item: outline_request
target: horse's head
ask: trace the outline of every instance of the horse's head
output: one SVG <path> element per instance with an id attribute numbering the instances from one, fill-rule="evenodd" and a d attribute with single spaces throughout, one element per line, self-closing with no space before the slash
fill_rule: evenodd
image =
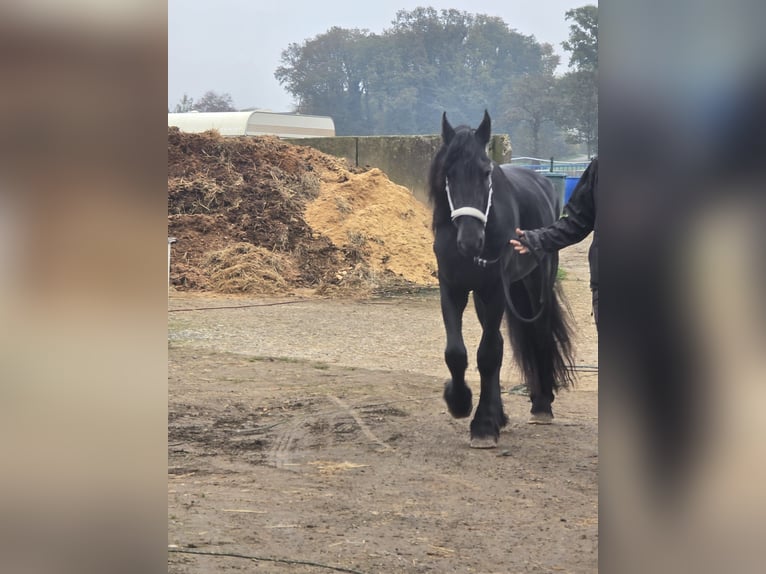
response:
<path id="1" fill-rule="evenodd" d="M 457 242 L 459 251 L 468 257 L 478 256 L 484 247 L 485 228 L 491 205 L 491 179 L 492 163 L 487 154 L 487 147 L 490 139 L 491 123 L 489 115 L 485 109 L 483 120 L 476 130 L 464 126 L 452 127 L 448 121 L 445 112 L 442 118 L 442 140 L 446 151 L 444 162 L 445 190 L 450 208 L 452 221 L 457 227 Z"/>

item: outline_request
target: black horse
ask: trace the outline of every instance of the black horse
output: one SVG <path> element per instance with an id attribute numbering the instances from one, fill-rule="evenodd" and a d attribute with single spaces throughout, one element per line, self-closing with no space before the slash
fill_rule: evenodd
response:
<path id="1" fill-rule="evenodd" d="M 486 153 L 492 125 L 487 111 L 476 130 L 466 126 L 451 127 L 444 112 L 442 119 L 442 145 L 432 161 L 429 174 L 429 192 L 433 210 L 434 249 L 437 258 L 442 312 L 447 338 L 445 360 L 452 377 L 445 385 L 444 397 L 450 412 L 455 418 L 468 417 L 472 410 L 472 393 L 465 380 L 467 354 L 462 334 L 462 317 L 471 291 L 483 332 L 476 356 L 481 380 L 480 400 L 470 427 L 472 448 L 491 448 L 497 445 L 500 429 L 508 423 L 501 401 L 499 378 L 503 354 L 503 338 L 499 329 L 505 312 L 511 346 L 522 373 L 532 403 L 530 423 L 549 424 L 553 417 L 554 392 L 572 382 L 569 366 L 572 362 L 570 331 L 561 306 L 555 283 L 558 266 L 558 253 L 541 256 L 520 255 L 507 245 L 516 228 L 533 229 L 555 222 L 562 210 L 561 200 L 548 178 L 531 170 L 492 162 Z"/>

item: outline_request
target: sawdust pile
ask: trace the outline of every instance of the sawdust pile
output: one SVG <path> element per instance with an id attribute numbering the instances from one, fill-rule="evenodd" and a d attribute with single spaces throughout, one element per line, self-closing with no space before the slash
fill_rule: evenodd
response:
<path id="1" fill-rule="evenodd" d="M 319 196 L 308 204 L 305 214 L 306 221 L 315 230 L 329 237 L 333 244 L 345 250 L 359 250 L 373 273 L 383 273 L 390 271 L 414 283 L 427 285 L 434 283 L 435 261 L 431 246 L 433 239 L 430 223 L 430 212 L 425 206 L 413 198 L 408 189 L 392 182 L 376 167 L 367 172 L 350 175 L 347 181 L 338 183 L 326 182 L 321 186 Z"/>
<path id="2" fill-rule="evenodd" d="M 345 161 L 305 146 L 292 145 L 273 137 L 222 138 L 215 131 L 189 135 L 170 127 L 168 133 L 168 235 L 175 237 L 171 268 L 171 283 L 176 289 L 249 294 L 289 294 L 298 289 L 311 289 L 321 294 L 370 294 L 436 284 L 429 210 L 412 196 L 407 189 L 392 183 L 379 169 L 367 171 L 352 167 Z"/>

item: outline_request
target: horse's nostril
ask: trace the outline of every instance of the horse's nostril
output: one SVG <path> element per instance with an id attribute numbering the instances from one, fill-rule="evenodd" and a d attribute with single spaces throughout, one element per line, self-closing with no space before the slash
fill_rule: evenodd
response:
<path id="1" fill-rule="evenodd" d="M 458 248 L 460 252 L 466 255 L 478 255 L 481 251 L 483 247 L 483 238 L 473 238 L 469 240 L 463 239 L 458 241 Z"/>

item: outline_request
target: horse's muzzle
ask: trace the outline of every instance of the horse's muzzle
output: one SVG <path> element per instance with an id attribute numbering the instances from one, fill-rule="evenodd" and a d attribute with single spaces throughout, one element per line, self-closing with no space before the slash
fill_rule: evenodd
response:
<path id="1" fill-rule="evenodd" d="M 459 217 L 455 222 L 458 228 L 457 241 L 458 249 L 461 254 L 468 257 L 474 257 L 480 255 L 484 247 L 485 233 L 483 223 L 476 219 L 471 217 Z"/>

